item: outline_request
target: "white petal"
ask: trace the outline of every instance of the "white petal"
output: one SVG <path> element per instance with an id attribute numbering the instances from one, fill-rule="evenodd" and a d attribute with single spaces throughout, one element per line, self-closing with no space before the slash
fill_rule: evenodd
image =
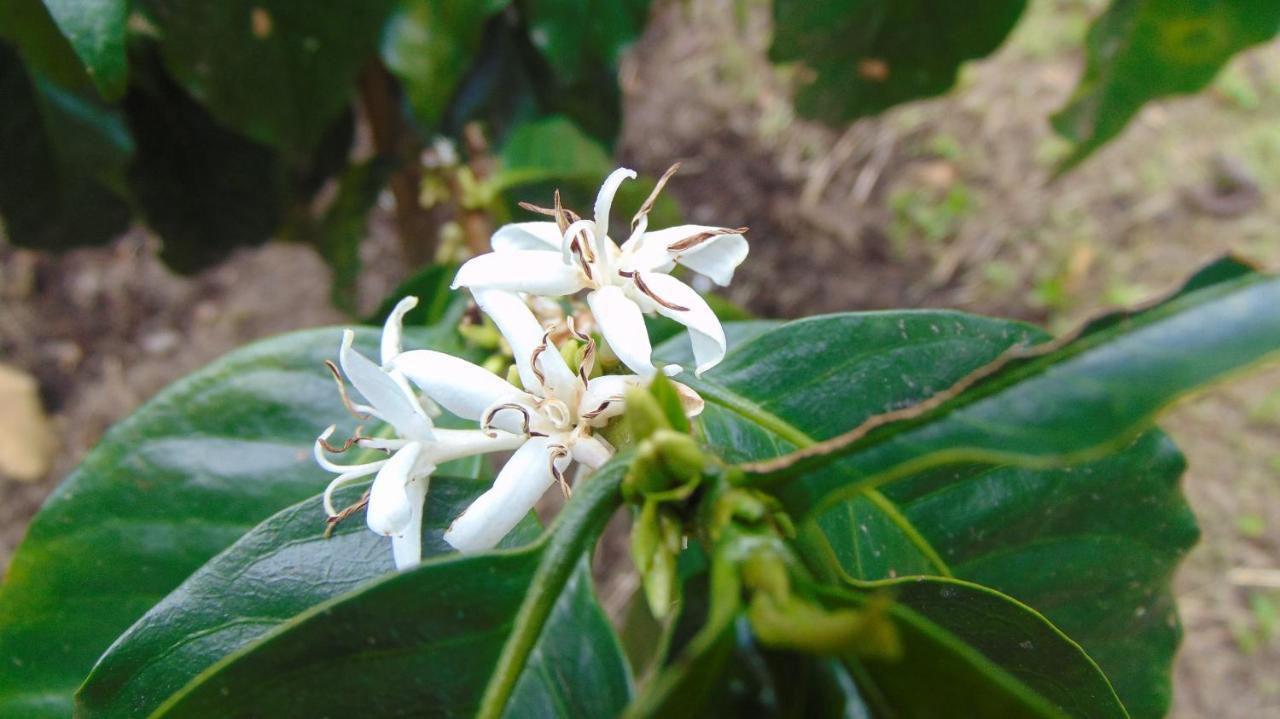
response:
<path id="1" fill-rule="evenodd" d="M 452 288 L 467 287 L 473 289 L 495 289 L 549 296 L 558 296 L 571 294 L 587 286 L 585 276 L 576 264 L 566 264 L 559 252 L 536 250 L 513 250 L 505 252 L 492 252 L 477 256 L 467 261 L 459 270 L 452 284 Z"/>
<path id="2" fill-rule="evenodd" d="M 435 440 L 424 448 L 432 464 L 440 464 L 447 461 L 482 454 L 515 449 L 525 442 L 527 436 L 496 430 L 493 437 L 480 430 L 438 429 Z"/>
<path id="3" fill-rule="evenodd" d="M 431 437 L 432 424 L 415 397 L 385 371 L 353 348 L 354 333 L 348 329 L 344 334 L 339 356 L 343 372 L 381 418 L 390 423 L 402 437 L 418 440 L 425 440 Z"/>
<path id="4" fill-rule="evenodd" d="M 618 168 L 607 177 L 600 189 L 596 199 L 594 208 L 595 220 L 600 236 L 607 236 L 609 231 L 609 217 L 612 202 L 617 191 L 622 182 L 627 179 L 636 179 L 635 171 L 625 168 Z"/>
<path id="5" fill-rule="evenodd" d="M 390 363 L 391 359 L 402 351 L 402 327 L 404 315 L 418 305 L 418 297 L 408 296 L 399 301 L 385 321 L 380 348 L 381 362 L 384 367 Z"/>
<path id="6" fill-rule="evenodd" d="M 413 443 L 396 452 L 379 471 L 371 487 L 367 511 L 367 523 L 370 529 L 380 534 L 395 535 L 402 533 L 412 516 L 412 508 L 406 493 L 406 485 L 411 477 L 422 448 L 421 444 Z"/>
<path id="7" fill-rule="evenodd" d="M 479 421 L 486 409 L 498 402 L 529 396 L 492 373 L 465 360 L 432 350 L 412 350 L 395 357 L 393 367 L 407 377 L 430 397 L 452 413 L 464 419 Z"/>
<path id="8" fill-rule="evenodd" d="M 750 247 L 742 234 L 716 235 L 685 251 L 670 251 L 670 245 L 703 233 L 714 232 L 721 228 L 697 225 L 684 225 L 645 234 L 632 258 L 632 269 L 648 272 L 669 272 L 674 261 L 706 276 L 719 285 L 726 286 L 731 282 L 734 271 L 746 258 Z"/>
<path id="9" fill-rule="evenodd" d="M 717 364 L 723 359 L 727 346 L 723 328 L 718 318 L 699 294 L 679 280 L 664 274 L 643 274 L 642 280 L 650 290 L 664 301 L 687 309 L 675 310 L 656 302 L 654 304 L 656 311 L 683 324 L 689 329 L 696 366 L 695 373 L 699 375 Z M 630 291 L 639 293 L 633 284 Z"/>
<path id="10" fill-rule="evenodd" d="M 637 375 L 603 375 L 590 380 L 579 404 L 579 416 L 592 414 L 590 421 L 593 426 L 603 426 L 609 418 L 622 414 L 625 408 L 623 400 L 629 388 L 644 386 L 646 381 Z"/>
<path id="11" fill-rule="evenodd" d="M 651 361 L 651 345 L 640 308 L 636 303 L 627 297 L 621 288 L 614 286 L 606 286 L 588 294 L 588 303 L 600 331 L 613 351 L 625 365 L 642 377 L 651 377 L 655 371 Z"/>
<path id="12" fill-rule="evenodd" d="M 528 222 L 507 224 L 498 229 L 491 238 L 491 246 L 494 251 L 501 252 L 527 250 L 560 251 L 562 239 L 558 226 L 555 222 Z"/>
<path id="13" fill-rule="evenodd" d="M 536 352 L 539 346 L 543 346 L 545 331 L 527 304 L 515 294 L 498 290 L 474 290 L 473 295 L 478 305 L 493 321 L 511 346 L 517 367 L 524 387 L 536 394 L 555 397 L 569 391 L 577 380 L 555 346 L 548 341 L 542 351 Z M 537 352 L 537 372 L 531 360 Z M 544 380 L 538 381 L 538 371 L 542 374 Z"/>
<path id="14" fill-rule="evenodd" d="M 428 490 L 430 475 L 412 478 L 405 487 L 406 500 L 411 508 L 411 515 L 401 534 L 392 536 L 391 540 L 394 564 L 399 571 L 416 566 L 421 560 L 421 537 L 425 498 Z"/>
<path id="15" fill-rule="evenodd" d="M 576 439 L 571 449 L 573 458 L 584 466 L 594 469 L 600 467 L 612 456 L 613 452 L 609 445 L 599 438 L 592 436 L 587 436 Z"/>
<path id="16" fill-rule="evenodd" d="M 455 520 L 444 536 L 445 541 L 462 552 L 476 552 L 491 549 L 532 509 L 537 501 L 555 481 L 550 468 L 549 438 L 538 437 L 526 441 L 513 455 L 497 476 L 492 488 L 483 494 Z"/>

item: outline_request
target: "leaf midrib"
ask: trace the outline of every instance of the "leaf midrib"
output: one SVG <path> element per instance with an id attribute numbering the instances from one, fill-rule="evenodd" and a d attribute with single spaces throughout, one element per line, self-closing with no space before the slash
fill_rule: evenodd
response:
<path id="1" fill-rule="evenodd" d="M 701 394 L 712 402 L 737 415 L 764 428 L 801 449 L 814 445 L 817 441 L 806 433 L 783 419 L 763 409 L 759 404 L 736 393 L 723 386 L 703 378 L 700 383 Z M 863 494 L 896 526 L 918 551 L 945 577 L 954 577 L 951 569 L 936 550 L 894 503 L 875 488 L 871 487 L 861 490 Z"/>

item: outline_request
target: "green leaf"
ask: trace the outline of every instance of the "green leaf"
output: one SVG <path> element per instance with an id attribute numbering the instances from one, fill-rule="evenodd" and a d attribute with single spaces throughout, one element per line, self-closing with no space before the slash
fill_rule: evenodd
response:
<path id="1" fill-rule="evenodd" d="M 579 487 L 550 530 L 526 548 L 473 555 L 450 554 L 376 581 L 317 606 L 279 626 L 254 643 L 220 661 L 166 701 L 154 716 L 182 716 L 343 715 L 382 716 L 403 713 L 497 716 L 609 716 L 618 714 L 630 696 L 630 679 L 618 641 L 593 596 L 585 556 L 620 500 L 618 487 L 626 467 L 626 457 L 604 466 Z"/>
<path id="2" fill-rule="evenodd" d="M 104 98 L 114 100 L 123 95 L 126 87 L 128 70 L 125 38 L 129 4 L 127 0 L 43 0 L 49 13 L 83 64 L 89 76 Z"/>
<path id="3" fill-rule="evenodd" d="M 235 247 L 265 244 L 277 227 L 285 211 L 286 182 L 280 156 L 271 148 L 224 128 L 158 68 L 145 65 L 137 70 L 147 77 L 126 96 L 124 104 L 132 133 L 137 139 L 137 157 L 129 172 L 130 186 L 149 225 L 162 237 L 161 258 L 174 270 L 190 273 L 224 260 Z"/>
<path id="4" fill-rule="evenodd" d="M 1078 86 L 1066 106 L 1051 119 L 1057 132 L 1076 144 L 1072 154 L 1059 166 L 1062 171 L 1076 164 L 1118 134 L 1146 103 L 1164 96 L 1194 93 L 1206 87 L 1230 58 L 1243 49 L 1270 39 L 1280 30 L 1280 5 L 1270 0 L 1220 0 L 1216 2 L 1186 2 L 1182 0 L 1113 0 L 1109 8 L 1095 20 L 1088 34 L 1086 46 L 1087 66 Z"/>
<path id="5" fill-rule="evenodd" d="M 562 116 L 551 116 L 518 125 L 506 139 L 499 156 L 500 165 L 491 182 L 497 191 L 505 191 L 521 185 L 551 182 L 555 183 L 566 182 L 598 185 L 613 169 L 612 160 L 601 145 L 581 131 L 572 121 Z"/>
<path id="6" fill-rule="evenodd" d="M 351 102 L 359 69 L 375 55 L 382 27 L 392 7 L 391 0 L 333 4 L 319 12 L 313 3 L 297 0 L 235 0 L 219 2 L 140 0 L 139 8 L 159 30 L 161 55 L 170 74 L 221 123 L 259 142 L 282 149 L 291 158 L 306 157 L 328 127 Z"/>
<path id="7" fill-rule="evenodd" d="M 367 324 L 381 325 L 401 299 L 407 296 L 418 297 L 418 305 L 403 316 L 405 325 L 429 325 L 439 323 L 454 304 L 468 301 L 466 295 L 451 290 L 450 285 L 458 269 L 458 265 L 448 264 L 429 265 L 412 275 L 385 298 L 377 311 L 366 320 Z"/>
<path id="8" fill-rule="evenodd" d="M 998 47 L 1013 27 L 1025 7 L 1025 0 L 990 0 L 978 3 L 959 3 L 946 0 L 911 0 L 906 2 L 887 0 L 774 0 L 774 36 L 769 55 L 774 62 L 799 62 L 810 75 L 794 99 L 798 113 L 832 124 L 844 124 L 852 120 L 877 113 L 899 103 L 943 93 L 955 83 L 960 63 L 985 56 Z"/>
<path id="9" fill-rule="evenodd" d="M 124 189 L 124 169 L 133 151 L 132 140 L 118 111 L 104 107 L 91 91 L 70 90 L 50 82 L 36 70 L 25 68 L 9 46 L 0 42 L 0 94 L 5 100 L 0 120 L 0 213 L 4 219 L 8 236 L 14 244 L 52 250 L 104 242 L 126 228 L 130 209 L 122 197 Z"/>
<path id="10" fill-rule="evenodd" d="M 893 600 L 885 612 L 897 629 L 902 645 L 902 656 L 895 658 L 862 657 L 852 667 L 864 683 L 863 692 L 885 702 L 896 717 L 930 717 L 950 715 L 959 705 L 974 716 L 1026 717 L 1128 717 L 1124 708 L 1096 664 L 1077 645 L 1041 615 L 1012 599 L 980 585 L 944 579 L 913 578 L 875 584 L 877 590 L 887 591 Z M 835 606 L 867 607 L 868 595 L 819 588 Z"/>
<path id="11" fill-rule="evenodd" d="M 571 84 L 596 77 L 602 68 L 615 72 L 622 53 L 641 33 L 648 15 L 649 0 L 528 0 L 521 5 L 528 20 L 532 42 L 550 62 L 558 77 Z"/>
<path id="12" fill-rule="evenodd" d="M 48 8 L 42 0 L 0 0 L 0 37 L 16 47 L 22 60 L 34 73 L 50 79 L 65 88 L 78 90 L 87 89 L 90 84 L 87 74 L 75 51 L 52 18 Z"/>
<path id="13" fill-rule="evenodd" d="M 369 531 L 360 512 L 339 526 L 330 540 L 323 537 L 325 511 L 319 498 L 311 498 L 275 514 L 202 567 L 124 633 L 99 660 L 77 695 L 77 713 L 86 717 L 145 717 L 202 671 L 304 611 L 394 571 L 387 538 Z M 438 476 L 432 478 L 424 517 L 423 558 L 447 554 L 453 551 L 441 538 L 449 525 L 489 484 L 485 481 Z M 518 546 L 536 539 L 540 530 L 532 514 L 503 541 L 503 546 Z M 333 504 L 341 508 L 357 501 L 368 485 L 338 491 Z"/>
<path id="14" fill-rule="evenodd" d="M 172 385 L 112 429 L 48 500 L 31 524 L 0 589 L 0 653 L 6 668 L 0 675 L 0 716 L 65 717 L 71 713 L 72 694 L 99 656 L 115 638 L 203 564 L 268 516 L 321 490 L 331 478 L 311 460 L 312 441 L 322 428 L 339 421 L 341 433 L 353 429 L 322 361 L 336 357 L 341 335 L 336 328 L 301 332 L 253 344 Z M 450 328 L 407 332 L 407 343 L 458 352 L 460 343 Z M 359 330 L 360 347 L 376 352 L 377 331 Z"/>
<path id="15" fill-rule="evenodd" d="M 834 555 L 811 542 L 805 547 L 809 560 L 859 579 L 912 574 L 954 575 L 989 584 L 1042 611 L 1094 654 L 1135 716 L 1159 716 L 1169 704 L 1168 668 L 1180 634 L 1167 586 L 1173 567 L 1197 536 L 1194 523 L 1176 486 L 1182 458 L 1158 433 L 1131 444 L 1158 408 L 1196 386 L 1266 356 L 1280 345 L 1280 320 L 1264 309 L 1278 300 L 1280 282 L 1226 260 L 1201 271 L 1175 298 L 1142 312 L 1112 315 L 1093 323 L 1082 337 L 1045 356 L 1018 361 L 929 412 L 869 431 L 834 465 L 818 470 L 824 456 L 778 470 L 804 474 L 780 490 L 798 517 L 808 514 L 835 547 Z M 700 421 L 709 442 L 733 462 L 773 457 L 837 436 L 879 414 L 919 406 L 1018 345 L 1041 343 L 1045 336 L 1029 326 L 947 312 L 890 312 L 820 317 L 791 323 L 732 349 L 722 364 L 699 379 L 682 375 L 709 403 Z M 1075 567 L 1076 571 L 1045 572 L 1042 567 Z M 1033 466 L 996 468 L 1005 461 Z M 657 354 L 673 357 L 669 342 Z M 1078 571 L 1093 579 L 1078 583 Z"/>
<path id="16" fill-rule="evenodd" d="M 944 571 L 1003 592 L 1042 611 L 1058 628 L 1083 645 L 1104 670 L 1134 716 L 1161 716 L 1170 700 L 1170 663 L 1181 635 L 1170 587 L 1174 569 L 1197 538 L 1196 524 L 1177 483 L 1185 466 L 1180 454 L 1164 434 L 1150 431 L 1127 449 L 1096 461 L 1053 470 L 975 465 L 945 467 L 885 486 L 878 500 L 889 504 L 889 510 L 872 513 L 864 496 L 845 501 L 816 518 L 823 535 L 806 534 L 806 555 L 816 566 L 825 566 L 837 578 L 871 580 L 897 576 L 940 573 L 921 550 L 935 549 Z M 904 540 L 902 530 L 918 532 L 919 544 Z"/>
<path id="17" fill-rule="evenodd" d="M 485 24 L 488 18 L 508 6 L 511 0 L 487 0 L 483 2 L 440 2 L 432 0 L 401 0 L 392 15 L 383 34 L 381 53 L 385 63 L 401 82 L 416 117 L 429 129 L 437 126 L 455 92 L 471 66 L 480 47 Z"/>

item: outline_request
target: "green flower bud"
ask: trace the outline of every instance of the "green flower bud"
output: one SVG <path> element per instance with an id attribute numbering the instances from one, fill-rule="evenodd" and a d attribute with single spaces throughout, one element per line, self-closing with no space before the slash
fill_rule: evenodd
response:
<path id="1" fill-rule="evenodd" d="M 706 460 L 701 448 L 693 438 L 670 429 L 658 429 L 652 435 L 650 441 L 656 445 L 660 457 L 664 465 L 674 476 L 685 479 L 702 473 Z"/>
<path id="2" fill-rule="evenodd" d="M 671 429 L 661 407 L 651 394 L 643 388 L 631 388 L 625 394 L 626 418 L 631 427 L 633 438 L 637 441 L 646 439 L 659 429 Z"/>

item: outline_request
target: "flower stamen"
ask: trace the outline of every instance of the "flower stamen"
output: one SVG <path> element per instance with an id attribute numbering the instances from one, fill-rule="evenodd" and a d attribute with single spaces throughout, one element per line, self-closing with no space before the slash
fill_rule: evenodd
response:
<path id="1" fill-rule="evenodd" d="M 631 221 L 631 228 L 634 230 L 637 225 L 653 208 L 659 195 L 672 176 L 678 171 L 681 166 L 682 162 L 676 162 L 668 168 L 658 181 L 650 194 L 633 217 Z"/>
<path id="2" fill-rule="evenodd" d="M 348 412 L 356 418 L 362 420 L 370 419 L 371 413 L 367 411 L 359 411 L 366 408 L 362 405 L 357 405 L 351 401 L 346 390 L 345 385 L 340 371 L 336 364 L 330 360 L 325 360 L 324 363 L 332 375 L 337 385 L 341 400 Z"/>
<path id="3" fill-rule="evenodd" d="M 570 456 L 570 452 L 567 447 L 560 445 L 554 445 L 549 448 L 548 459 L 551 473 L 558 483 L 565 498 L 571 497 L 572 491 L 563 473 L 556 463 L 560 459 L 566 458 Z"/>
<path id="4" fill-rule="evenodd" d="M 371 490 L 366 490 L 357 502 L 326 518 L 326 527 L 323 534 L 324 539 L 331 539 L 334 530 L 336 529 L 337 525 L 352 515 L 366 507 L 369 501 Z"/>
<path id="5" fill-rule="evenodd" d="M 639 271 L 631 272 L 627 272 L 619 271 L 619 275 L 633 280 L 636 288 L 660 305 L 674 311 L 689 311 L 689 308 L 673 303 L 662 298 L 653 291 L 643 280 L 642 275 Z"/>
<path id="6" fill-rule="evenodd" d="M 481 430 L 488 436 L 492 438 L 497 437 L 497 433 L 492 430 L 491 424 L 496 415 L 503 410 L 511 410 L 519 412 L 522 417 L 521 429 L 519 433 L 529 435 L 530 429 L 531 416 L 529 410 L 525 407 L 516 403 L 504 403 L 495 406 L 487 410 L 481 418 Z"/>
<path id="7" fill-rule="evenodd" d="M 741 235 L 746 233 L 750 229 L 746 226 L 737 228 L 720 228 L 699 233 L 673 243 L 667 246 L 667 250 L 673 252 L 680 252 L 691 249 L 715 237 L 736 234 Z"/>

